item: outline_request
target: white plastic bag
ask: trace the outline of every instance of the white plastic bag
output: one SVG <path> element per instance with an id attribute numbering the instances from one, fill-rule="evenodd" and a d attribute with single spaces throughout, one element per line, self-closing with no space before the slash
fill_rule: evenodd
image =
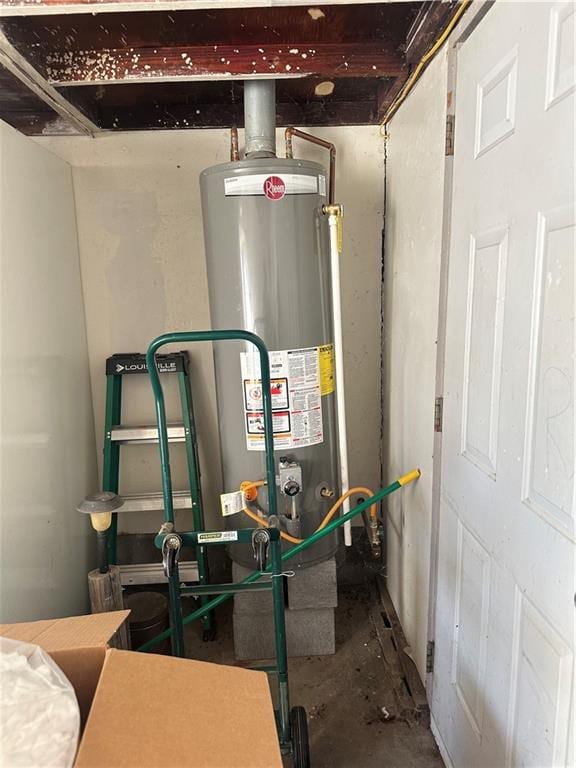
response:
<path id="1" fill-rule="evenodd" d="M 70 768 L 74 762 L 80 730 L 80 713 L 74 689 L 64 674 L 48 654 L 38 646 L 0 637 L 0 767 L 5 768 Z"/>

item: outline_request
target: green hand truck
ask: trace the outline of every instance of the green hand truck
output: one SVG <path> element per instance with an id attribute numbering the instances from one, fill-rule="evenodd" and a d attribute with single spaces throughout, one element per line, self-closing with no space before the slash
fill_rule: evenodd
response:
<path id="1" fill-rule="evenodd" d="M 155 546 L 161 550 L 164 571 L 168 579 L 171 627 L 136 650 L 147 651 L 168 637 L 172 636 L 172 651 L 175 656 L 185 657 L 184 625 L 201 618 L 238 592 L 265 589 L 272 590 L 275 633 L 276 665 L 253 668 L 277 675 L 279 707 L 275 714 L 280 746 L 283 753 L 292 755 L 295 768 L 309 768 L 310 763 L 306 713 L 303 707 L 290 708 L 283 586 L 283 563 L 398 489 L 420 477 L 419 469 L 409 472 L 313 534 L 301 543 L 282 553 L 277 506 L 269 358 L 268 351 L 262 339 L 256 335 L 242 330 L 167 333 L 152 341 L 145 356 L 154 395 L 158 432 L 164 506 L 164 522 L 155 539 Z M 167 424 L 163 391 L 156 363 L 156 354 L 161 347 L 170 344 L 228 341 L 250 342 L 258 349 L 260 362 L 263 402 L 266 475 L 268 494 L 268 527 L 238 530 L 177 532 L 175 526 Z M 252 544 L 258 569 L 241 581 L 233 584 L 205 584 L 181 587 L 178 568 L 179 555 L 182 545 L 202 546 L 223 545 L 231 541 Z M 184 593 L 216 596 L 183 619 L 180 596 Z"/>

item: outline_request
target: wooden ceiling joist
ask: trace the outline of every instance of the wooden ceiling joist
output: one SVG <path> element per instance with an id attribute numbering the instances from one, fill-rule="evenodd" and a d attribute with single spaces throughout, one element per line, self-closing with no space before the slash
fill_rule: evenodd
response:
<path id="1" fill-rule="evenodd" d="M 326 78 L 367 77 L 396 77 L 404 71 L 403 58 L 399 53 L 380 44 L 328 43 L 314 43 L 285 46 L 257 45 L 230 46 L 226 45 L 165 47 L 53 52 L 46 57 L 45 67 L 49 82 L 54 85 L 110 84 L 129 81 L 161 81 L 219 79 L 242 79 L 248 77 L 267 77 L 280 78 L 318 76 Z"/>
<path id="2" fill-rule="evenodd" d="M 445 0 L 441 2 L 434 0 L 425 0 L 407 35 L 405 54 L 407 63 L 416 64 L 433 44 L 438 36 L 439 30 L 444 28 L 458 7 L 459 0 Z"/>
<path id="3" fill-rule="evenodd" d="M 185 105 L 172 106 L 167 109 L 152 111 L 145 106 L 132 107 L 129 112 L 107 109 L 102 111 L 100 117 L 101 126 L 105 130 L 153 130 L 211 128 L 228 128 L 231 122 L 241 129 L 243 125 L 243 105 L 228 105 L 224 108 L 220 105 L 196 103 L 193 108 Z M 374 122 L 377 116 L 377 103 L 352 101 L 324 104 L 311 102 L 306 104 L 290 103 L 278 103 L 276 121 L 279 128 L 294 125 L 327 126 L 332 125 L 368 125 Z"/>
<path id="4" fill-rule="evenodd" d="M 68 86 L 60 88 L 59 92 L 81 109 L 90 104 L 97 104 L 98 124 L 105 130 L 190 129 L 238 126 L 243 127 L 244 82 L 240 81 L 225 82 L 221 80 L 191 81 L 180 80 L 173 82 L 125 82 L 122 87 L 87 84 L 82 87 Z M 339 125 L 366 125 L 375 123 L 378 110 L 376 83 L 381 83 L 383 88 L 388 84 L 395 82 L 395 78 L 382 79 L 352 78 L 337 80 L 332 93 L 321 98 L 314 95 L 318 85 L 325 82 L 320 78 L 278 79 L 276 89 L 276 120 L 279 127 L 291 124 L 314 126 Z M 147 99 L 141 98 L 143 88 Z"/>
<path id="5" fill-rule="evenodd" d="M 71 0 L 0 0 L 1 60 L 11 81 L 9 97 L 0 100 L 0 117 L 31 132 L 59 131 L 58 117 L 74 130 L 90 134 L 99 130 L 145 130 L 155 128 L 196 128 L 241 125 L 244 79 L 273 77 L 277 82 L 277 124 L 293 123 L 303 127 L 377 124 L 458 5 L 457 0 L 351 1 L 327 0 L 306 5 L 294 0 Z M 19 83 L 25 84 L 33 98 L 28 98 Z"/>
<path id="6" fill-rule="evenodd" d="M 91 135 L 99 130 L 98 126 L 85 114 L 70 103 L 51 85 L 46 81 L 14 47 L 0 30 L 0 65 L 42 102 L 61 117 L 65 122 L 80 133 Z"/>
<path id="7" fill-rule="evenodd" d="M 313 9 L 327 5 L 371 5 L 380 4 L 383 0 L 316 0 L 312 3 L 301 2 L 301 0 L 3 0 L 0 4 L 0 16 L 6 17 L 23 15 L 47 16 L 57 14 L 73 14 L 120 13 L 146 11 L 210 10 L 231 9 L 231 8 L 244 9 L 295 7 L 301 6 Z M 391 4 L 398 0 L 388 0 Z"/>

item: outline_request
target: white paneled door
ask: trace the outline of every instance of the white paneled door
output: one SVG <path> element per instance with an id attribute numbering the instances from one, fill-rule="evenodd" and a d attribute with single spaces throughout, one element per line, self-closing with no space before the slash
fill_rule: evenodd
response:
<path id="1" fill-rule="evenodd" d="M 574 63 L 574 3 L 505 2 L 498 0 L 458 51 L 452 227 L 449 273 L 443 447 L 432 714 L 435 730 L 455 768 L 550 768 L 574 763 L 575 420 L 574 399 L 575 364 Z"/>

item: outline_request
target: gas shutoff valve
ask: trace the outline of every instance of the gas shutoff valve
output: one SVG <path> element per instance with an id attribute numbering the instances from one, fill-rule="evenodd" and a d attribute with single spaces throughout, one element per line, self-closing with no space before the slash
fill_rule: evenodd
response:
<path id="1" fill-rule="evenodd" d="M 293 498 L 302 492 L 302 470 L 299 463 L 292 461 L 285 457 L 281 457 L 279 461 L 279 474 L 278 483 L 281 493 L 286 496 Z"/>

